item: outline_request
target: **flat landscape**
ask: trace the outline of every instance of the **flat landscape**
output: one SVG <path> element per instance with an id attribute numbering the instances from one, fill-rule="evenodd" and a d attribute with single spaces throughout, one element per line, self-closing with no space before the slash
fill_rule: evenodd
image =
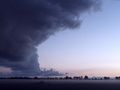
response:
<path id="1" fill-rule="evenodd" d="M 10 79 L 1 79 L 0 82 L 0 90 L 120 90 L 120 80 L 41 80 L 37 79 L 39 80 L 27 79 L 12 79 L 14 80 Z"/>

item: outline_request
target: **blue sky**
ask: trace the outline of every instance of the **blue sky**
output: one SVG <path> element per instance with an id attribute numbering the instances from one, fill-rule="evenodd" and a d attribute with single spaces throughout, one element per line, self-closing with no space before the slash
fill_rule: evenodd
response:
<path id="1" fill-rule="evenodd" d="M 82 20 L 82 25 L 78 28 L 74 30 L 68 30 L 61 32 L 59 32 L 52 36 L 38 47 L 39 60 L 41 68 L 42 67 L 49 68 L 53 68 L 61 72 L 67 72 L 71 74 L 72 75 L 87 75 L 85 74 L 92 76 L 97 75 L 95 76 L 103 75 L 107 75 L 112 76 L 120 74 L 120 10 L 120 2 L 116 0 L 103 0 L 102 5 L 100 10 L 96 12 L 89 13 L 85 15 L 84 16 Z"/>

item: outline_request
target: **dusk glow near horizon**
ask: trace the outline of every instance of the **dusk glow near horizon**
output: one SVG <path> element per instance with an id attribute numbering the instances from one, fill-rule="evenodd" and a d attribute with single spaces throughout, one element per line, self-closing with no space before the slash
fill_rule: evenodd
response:
<path id="1" fill-rule="evenodd" d="M 101 9 L 94 13 L 88 13 L 83 19 L 83 21 L 80 27 L 74 30 L 68 30 L 61 32 L 59 32 L 52 36 L 38 47 L 38 51 L 39 57 L 40 67 L 51 68 L 61 72 L 68 73 L 71 75 L 81 75 L 98 76 L 102 76 L 106 75 L 111 76 L 120 75 L 120 17 L 120 11 L 119 13 L 120 7 L 120 2 L 116 0 L 103 0 L 101 7 Z"/>

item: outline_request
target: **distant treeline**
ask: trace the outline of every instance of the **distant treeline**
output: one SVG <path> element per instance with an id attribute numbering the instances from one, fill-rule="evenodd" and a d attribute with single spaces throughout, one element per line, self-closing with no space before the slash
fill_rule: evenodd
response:
<path id="1" fill-rule="evenodd" d="M 72 77 L 68 76 L 62 77 L 38 77 L 40 76 L 36 77 L 37 76 L 33 77 L 1 77 L 0 79 L 35 79 L 48 80 L 111 80 L 112 78 L 106 76 L 104 77 L 99 78 L 97 77 L 93 77 L 91 78 L 87 76 L 76 76 Z M 120 80 L 120 76 L 117 77 L 117 75 L 114 79 Z"/>

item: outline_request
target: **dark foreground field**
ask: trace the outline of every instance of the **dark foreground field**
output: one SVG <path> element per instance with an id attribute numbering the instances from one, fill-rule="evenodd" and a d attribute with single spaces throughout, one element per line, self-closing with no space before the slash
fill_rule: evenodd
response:
<path id="1" fill-rule="evenodd" d="M 2 79 L 4 80 L 0 80 L 0 90 L 120 90 L 120 80 L 30 80 L 32 79 L 28 80 L 30 79 L 27 80 L 23 79 L 25 80 L 21 79 L 23 80 L 19 79 L 21 80 L 12 79 L 14 80 L 10 79 L 12 80 L 5 79 L 7 80 Z"/>

